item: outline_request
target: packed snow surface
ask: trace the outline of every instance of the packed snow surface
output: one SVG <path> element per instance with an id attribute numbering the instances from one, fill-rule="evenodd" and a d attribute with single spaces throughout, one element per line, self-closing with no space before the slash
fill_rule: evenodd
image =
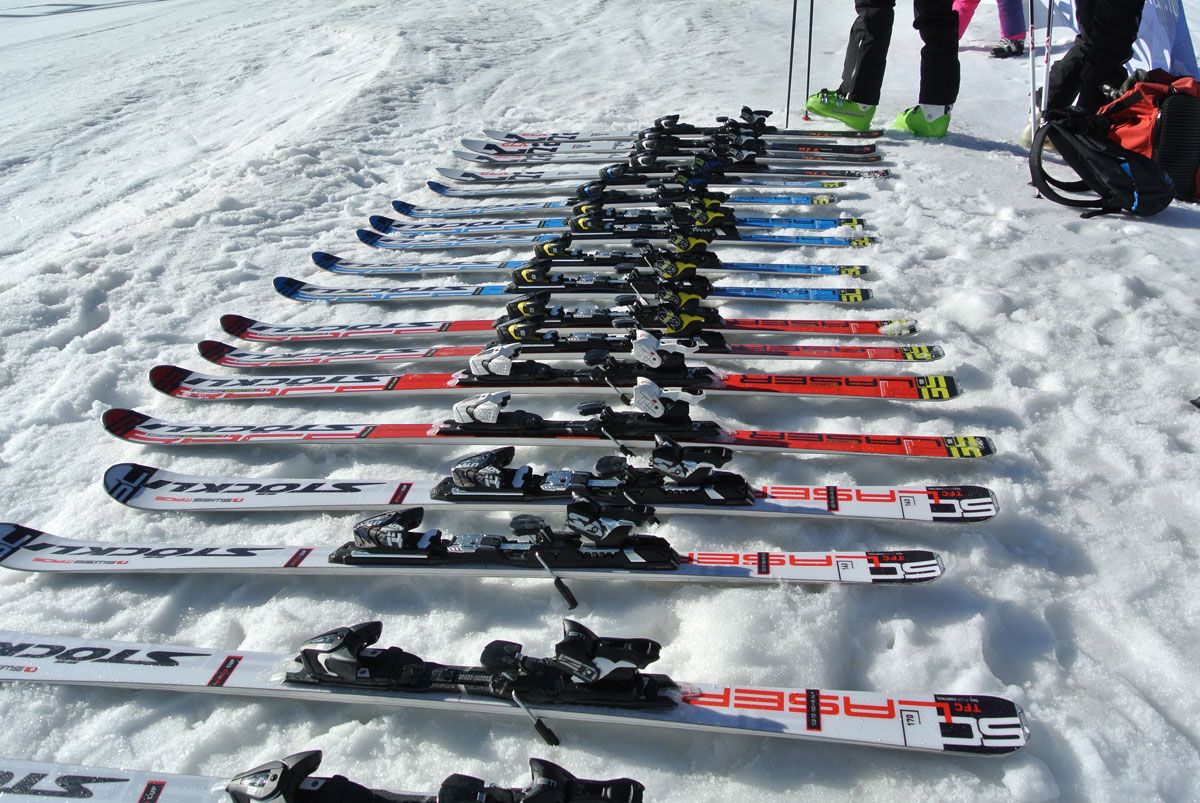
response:
<path id="1" fill-rule="evenodd" d="M 909 547 L 941 551 L 948 576 L 924 588 L 726 589 L 576 582 L 584 622 L 599 633 L 648 636 L 665 643 L 659 669 L 677 678 L 788 686 L 1005 694 L 1027 708 L 1033 740 L 1019 755 L 988 761 L 762 739 L 560 725 L 565 748 L 541 746 L 525 722 L 356 707 L 68 688 L 0 689 L 0 756 L 223 775 L 302 748 L 324 748 L 327 768 L 386 788 L 432 788 L 451 770 L 517 783 L 528 755 L 544 755 L 587 777 L 638 777 L 655 801 L 964 799 L 1179 800 L 1200 798 L 1197 559 L 1199 413 L 1186 400 L 1200 394 L 1197 209 L 1181 204 L 1148 221 L 1117 216 L 1088 221 L 1032 195 L 1016 139 L 1028 107 L 1026 62 L 988 59 L 996 13 L 985 4 L 963 43 L 963 87 L 950 138 L 933 144 L 890 133 L 880 144 L 898 177 L 837 190 L 842 210 L 867 216 L 884 242 L 868 252 L 736 251 L 740 259 L 870 262 L 878 300 L 864 313 L 811 306 L 728 304 L 734 313 L 783 317 L 914 317 L 968 392 L 946 405 L 714 399 L 705 410 L 732 423 L 769 429 L 993 435 L 1001 454 L 975 463 L 743 456 L 734 465 L 757 481 L 878 484 L 933 481 L 987 484 L 999 493 L 1001 516 L 972 527 L 674 519 L 661 530 L 679 547 L 794 549 Z M 142 449 L 110 439 L 98 424 L 105 408 L 127 406 L 170 420 L 202 422 L 437 421 L 446 411 L 436 399 L 212 404 L 171 400 L 150 389 L 145 372 L 162 362 L 209 370 L 194 351 L 226 312 L 287 324 L 492 317 L 497 307 L 327 305 L 291 303 L 269 287 L 276 274 L 352 287 L 309 263 L 311 249 L 364 258 L 352 230 L 395 198 L 444 206 L 422 186 L 460 138 L 487 128 L 635 129 L 668 112 L 698 123 L 747 105 L 783 109 L 789 11 L 784 3 L 607 0 L 476 2 L 133 0 L 87 3 L 0 2 L 0 209 L 0 433 L 0 503 L 5 518 L 66 536 L 215 543 L 337 543 L 347 538 L 354 515 L 144 515 L 107 500 L 97 480 L 110 463 L 133 460 L 184 472 L 316 477 L 439 476 L 455 453 L 445 449 L 265 447 L 179 451 Z M 556 641 L 563 608 L 546 582 L 147 577 L 78 579 L 0 575 L 0 627 L 39 633 L 288 652 L 307 636 L 347 622 L 383 618 L 386 640 L 434 660 L 471 664 L 489 638 L 518 640 L 540 655 Z M 918 41 L 901 2 L 879 124 L 915 101 Z M 836 84 L 851 4 L 819 3 L 812 88 Z M 538 465 L 587 465 L 602 452 L 535 449 L 520 456 Z M 504 526 L 505 517 L 443 517 L 431 527 Z"/>

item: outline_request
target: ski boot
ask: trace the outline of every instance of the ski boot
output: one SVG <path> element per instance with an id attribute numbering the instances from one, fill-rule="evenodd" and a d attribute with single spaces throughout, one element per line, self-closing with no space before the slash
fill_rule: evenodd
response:
<path id="1" fill-rule="evenodd" d="M 1003 59 L 1021 56 L 1024 52 L 1024 41 L 1020 39 L 1001 38 L 997 46 L 993 47 L 990 52 L 992 57 Z"/>
<path id="2" fill-rule="evenodd" d="M 807 98 L 806 109 L 813 114 L 838 120 L 854 130 L 865 131 L 869 129 L 876 110 L 876 106 L 859 103 L 848 99 L 838 91 L 822 89 Z"/>
<path id="3" fill-rule="evenodd" d="M 898 130 L 910 132 L 919 137 L 938 138 L 945 137 L 949 130 L 951 105 L 920 104 L 903 111 L 897 118 L 894 125 Z"/>

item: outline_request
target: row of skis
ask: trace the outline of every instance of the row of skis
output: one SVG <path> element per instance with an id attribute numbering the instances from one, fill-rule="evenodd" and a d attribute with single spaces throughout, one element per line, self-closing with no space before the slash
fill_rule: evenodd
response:
<path id="1" fill-rule="evenodd" d="M 220 327 L 247 347 L 203 340 L 199 356 L 231 371 L 212 374 L 164 364 L 150 369 L 151 385 L 173 398 L 234 402 L 363 394 L 454 397 L 445 421 L 244 424 L 168 421 L 131 409 L 108 409 L 102 425 L 120 440 L 157 447 L 430 444 L 495 448 L 457 460 L 442 480 L 197 476 L 131 463 L 110 466 L 103 479 L 109 496 L 128 507 L 157 511 L 371 511 L 342 546 L 113 543 L 60 537 L 18 524 L 0 525 L 0 564 L 10 569 L 63 573 L 247 573 L 548 578 L 572 609 L 577 601 L 566 580 L 590 578 L 742 584 L 827 583 L 892 586 L 928 583 L 944 573 L 940 556 L 927 550 L 713 551 L 639 531 L 675 514 L 901 520 L 952 526 L 984 522 L 998 513 L 995 494 L 976 485 L 859 485 L 760 482 L 728 467 L 736 452 L 824 453 L 976 462 L 995 451 L 985 435 L 842 434 L 733 429 L 693 412 L 708 394 L 888 400 L 917 405 L 946 402 L 961 392 L 953 376 L 899 371 L 942 358 L 938 345 L 909 343 L 916 324 L 909 320 L 725 318 L 719 300 L 857 305 L 872 297 L 864 287 L 808 288 L 794 284 L 813 277 L 860 279 L 865 265 L 731 262 L 727 247 L 858 248 L 874 243 L 858 216 L 797 214 L 835 203 L 829 192 L 853 180 L 886 178 L 886 169 L 826 166 L 879 162 L 875 132 L 775 129 L 765 113 L 744 109 L 741 117 L 698 128 L 668 116 L 637 132 L 553 133 L 486 132 L 487 140 L 462 140 L 473 171 L 440 169 L 454 184 L 428 183 L 441 196 L 476 200 L 438 208 L 395 200 L 396 218 L 375 216 L 357 238 L 376 249 L 459 252 L 532 247 L 530 259 L 395 263 L 313 254 L 321 270 L 380 283 L 346 288 L 276 277 L 275 290 L 299 302 L 396 304 L 476 301 L 504 305 L 501 314 L 475 319 L 289 325 L 225 315 Z M 528 716 L 546 742 L 558 743 L 549 723 L 602 722 L 819 740 L 974 755 L 1007 754 L 1024 746 L 1029 733 L 1021 707 L 1002 697 L 971 694 L 903 694 L 684 682 L 647 671 L 661 647 L 647 638 L 600 636 L 567 619 L 550 657 L 528 656 L 520 644 L 493 640 L 473 667 L 437 664 L 395 647 L 380 648 L 378 621 L 339 628 L 303 643 L 297 656 L 0 632 L 0 679 L 32 682 L 145 687 Z M 444 790 L 438 800 L 637 800 L 638 783 L 551 783 L 567 796 L 500 789 L 460 798 Z M 615 452 L 591 465 L 547 470 L 514 462 L 522 445 L 611 446 Z M 509 532 L 453 533 L 423 527 L 424 515 L 460 510 L 513 513 Z M 869 365 L 870 374 L 739 373 L 717 367 L 743 360 L 851 362 Z M 526 394 L 583 395 L 574 413 L 552 418 L 514 408 Z M 284 760 L 279 783 L 282 800 L 311 787 L 312 753 Z M 503 283 L 402 287 L 395 277 L 509 273 Z M 455 371 L 391 370 L 391 363 L 454 362 Z M 534 778 L 570 776 L 555 766 L 535 761 Z M 810 345 L 812 338 L 856 338 L 853 345 Z M 280 374 L 278 368 L 338 372 Z M 722 283 L 748 274 L 753 285 Z"/>

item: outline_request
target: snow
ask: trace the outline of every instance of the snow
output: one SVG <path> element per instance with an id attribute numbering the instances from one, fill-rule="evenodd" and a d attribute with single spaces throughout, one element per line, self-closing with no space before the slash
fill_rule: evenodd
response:
<path id="1" fill-rule="evenodd" d="M 1198 394 L 1197 208 L 1179 204 L 1149 221 L 1115 217 L 1088 221 L 1031 195 L 1023 153 L 1012 145 L 1027 109 L 1026 64 L 986 58 L 996 27 L 994 6 L 982 7 L 963 45 L 963 91 L 948 140 L 931 144 L 892 134 L 881 144 L 898 177 L 839 190 L 844 210 L 868 216 L 884 242 L 868 254 L 878 300 L 863 317 L 918 317 L 923 341 L 947 348 L 938 370 L 956 375 L 970 393 L 946 405 L 713 400 L 707 411 L 734 424 L 784 429 L 993 435 L 1002 453 L 977 465 L 745 456 L 736 464 L 755 479 L 878 483 L 938 481 L 987 484 L 1000 495 L 1001 516 L 974 527 L 673 520 L 661 530 L 679 546 L 807 549 L 893 547 L 934 548 L 945 556 L 949 575 L 928 588 L 725 589 L 577 583 L 585 624 L 601 633 L 650 636 L 665 643 L 659 670 L 677 677 L 796 686 L 1006 694 L 1026 707 L 1034 732 L 1027 750 L 996 762 L 765 740 L 561 726 L 566 748 L 544 747 L 523 723 L 425 713 L 80 689 L 0 688 L 0 756 L 224 775 L 298 749 L 324 748 L 326 768 L 386 788 L 432 788 L 451 770 L 516 784 L 528 755 L 543 755 L 586 777 L 636 776 L 656 801 L 962 799 L 1179 800 L 1200 798 L 1195 522 L 1200 416 L 1186 401 Z M 377 0 L 240 3 L 218 0 L 37 4 L 0 2 L 0 166 L 0 260 L 0 503 L 8 519 L 66 536 L 216 543 L 334 543 L 346 538 L 355 516 L 176 516 L 137 514 L 106 499 L 97 481 L 107 464 L 130 460 L 193 473 L 293 476 L 439 475 L 453 455 L 448 450 L 257 447 L 192 453 L 142 449 L 111 440 L 98 425 L 101 411 L 117 405 L 184 422 L 435 421 L 445 414 L 437 400 L 400 405 L 376 399 L 223 406 L 170 400 L 150 389 L 144 373 L 159 362 L 206 369 L 194 348 L 228 311 L 279 324 L 487 316 L 486 308 L 295 304 L 270 291 L 273 275 L 352 286 L 310 266 L 310 250 L 362 256 L 351 231 L 397 198 L 444 206 L 422 186 L 458 139 L 486 127 L 635 128 L 668 111 L 699 122 L 743 105 L 782 107 L 789 12 L 780 3 L 655 1 L 389 3 Z M 32 632 L 289 652 L 306 636 L 349 621 L 383 618 L 386 639 L 435 660 L 471 663 L 489 638 L 517 640 L 539 653 L 554 643 L 563 609 L 547 583 L 140 577 L 122 581 L 0 575 L 0 626 Z M 915 100 L 917 39 L 901 2 L 879 124 Z M 812 87 L 835 83 L 852 10 L 821 3 Z M 813 306 L 729 304 L 732 311 L 789 318 L 847 314 Z M 525 451 L 533 464 L 589 464 L 600 452 Z M 810 253 L 737 251 L 737 258 L 807 261 Z M 447 529 L 503 525 L 503 517 L 446 518 Z M 827 251 L 811 261 L 864 261 Z"/>

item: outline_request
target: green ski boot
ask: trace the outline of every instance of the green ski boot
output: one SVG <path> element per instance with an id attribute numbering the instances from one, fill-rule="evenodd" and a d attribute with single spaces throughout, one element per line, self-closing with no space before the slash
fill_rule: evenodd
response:
<path id="1" fill-rule="evenodd" d="M 898 130 L 910 132 L 917 136 L 923 137 L 940 138 L 947 135 L 949 127 L 951 106 L 945 105 L 920 104 L 902 111 L 897 118 L 894 125 Z"/>
<path id="2" fill-rule="evenodd" d="M 813 114 L 838 120 L 854 130 L 865 131 L 869 129 L 877 106 L 863 104 L 849 100 L 834 90 L 823 89 L 807 98 L 806 109 Z"/>

